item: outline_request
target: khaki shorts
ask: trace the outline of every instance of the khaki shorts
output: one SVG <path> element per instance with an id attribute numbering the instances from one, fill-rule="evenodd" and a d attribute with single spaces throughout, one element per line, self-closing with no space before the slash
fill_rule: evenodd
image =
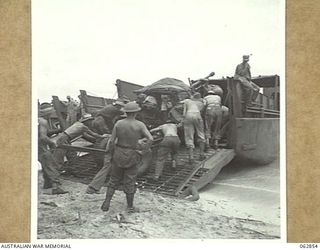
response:
<path id="1" fill-rule="evenodd" d="M 196 133 L 198 142 L 205 142 L 204 126 L 202 118 L 200 114 L 201 113 L 187 113 L 184 122 L 184 133 L 186 146 L 189 148 L 194 148 L 194 134 Z"/>

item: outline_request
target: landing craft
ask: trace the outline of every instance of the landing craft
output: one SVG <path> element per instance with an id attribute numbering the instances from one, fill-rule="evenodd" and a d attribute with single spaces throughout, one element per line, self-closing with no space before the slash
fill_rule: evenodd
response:
<path id="1" fill-rule="evenodd" d="M 227 164 L 234 159 L 257 164 L 267 164 L 277 159 L 279 152 L 279 76 L 275 75 L 269 76 L 261 76 L 251 79 L 263 90 L 249 108 L 244 104 L 241 83 L 230 77 L 219 79 L 209 79 L 214 74 L 210 74 L 205 80 L 195 81 L 190 80 L 188 85 L 179 80 L 171 78 L 165 78 L 145 87 L 117 79 L 116 84 L 119 98 L 125 96 L 132 101 L 138 99 L 140 93 L 150 97 L 150 102 L 144 102 L 139 117 L 151 129 L 163 123 L 164 119 L 168 116 L 175 119 L 177 123 L 181 121 L 182 107 L 181 101 L 189 97 L 194 89 L 204 95 L 207 87 L 217 86 L 223 89 L 222 102 L 229 110 L 222 127 L 223 135 L 218 151 L 211 148 L 206 152 L 206 159 L 202 161 L 197 161 L 193 164 L 188 164 L 188 155 L 185 147 L 181 145 L 178 155 L 179 164 L 175 170 L 171 169 L 168 162 L 164 170 L 162 178 L 156 183 L 152 180 L 155 164 L 157 160 L 157 145 L 161 139 L 161 135 L 156 139 L 151 151 L 145 152 L 139 168 L 139 176 L 138 185 L 142 189 L 166 195 L 183 197 L 189 195 L 192 190 L 199 190 L 212 181 Z M 71 146 L 67 149 L 80 152 L 77 158 L 70 162 L 66 162 L 69 173 L 87 184 L 99 170 L 92 159 L 91 153 L 103 153 L 103 149 L 96 152 L 87 143 L 86 147 Z M 90 96 L 82 89 L 79 97 L 82 103 L 83 112 L 94 114 L 98 110 L 115 101 L 101 97 Z M 63 117 L 63 111 L 57 97 L 52 97 L 57 117 Z M 161 105 L 165 99 L 167 105 L 165 110 Z M 182 139 L 183 139 L 183 131 L 179 131 Z M 199 152 L 195 151 L 196 160 Z"/>

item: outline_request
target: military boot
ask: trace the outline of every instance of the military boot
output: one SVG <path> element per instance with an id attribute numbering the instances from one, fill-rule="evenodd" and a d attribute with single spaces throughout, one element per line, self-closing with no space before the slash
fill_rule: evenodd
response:
<path id="1" fill-rule="evenodd" d="M 69 193 L 69 192 L 64 190 L 61 188 L 59 183 L 53 183 L 52 186 L 51 193 L 52 195 L 63 194 Z"/>
<path id="2" fill-rule="evenodd" d="M 213 143 L 213 147 L 216 151 L 218 148 L 218 139 L 214 139 Z"/>
<path id="3" fill-rule="evenodd" d="M 189 163 L 192 164 L 194 163 L 194 158 L 193 149 L 191 146 L 189 149 Z"/>
<path id="4" fill-rule="evenodd" d="M 249 107 L 253 106 L 252 102 L 253 100 L 252 101 L 253 97 L 253 90 L 249 90 L 248 92 L 247 103 L 248 108 Z"/>
<path id="5" fill-rule="evenodd" d="M 174 169 L 176 169 L 178 164 L 178 160 L 177 153 L 173 153 L 171 154 L 172 160 L 171 167 Z"/>
<path id="6" fill-rule="evenodd" d="M 155 170 L 155 174 L 153 179 L 156 181 L 159 180 L 159 179 L 162 174 L 164 166 L 164 162 L 158 162 L 156 165 Z"/>
<path id="7" fill-rule="evenodd" d="M 208 138 L 207 137 L 205 145 L 205 149 L 204 152 L 208 152 L 208 151 L 210 148 L 210 139 Z"/>
<path id="8" fill-rule="evenodd" d="M 59 187 L 52 189 L 52 195 L 63 194 L 69 193 L 69 191 L 66 191 Z"/>
<path id="9" fill-rule="evenodd" d="M 106 194 L 106 196 L 105 200 L 102 205 L 101 208 L 102 211 L 108 211 L 110 206 L 110 203 L 115 192 L 115 189 L 113 188 L 108 187 Z"/>
<path id="10" fill-rule="evenodd" d="M 44 178 L 44 180 L 43 189 L 47 189 L 52 188 L 52 183 L 48 180 L 46 179 L 48 178 Z"/>
<path id="11" fill-rule="evenodd" d="M 259 91 L 257 91 L 253 90 L 252 97 L 251 97 L 253 102 L 255 102 L 259 94 Z"/>
<path id="12" fill-rule="evenodd" d="M 127 209 L 128 213 L 131 213 L 139 211 L 133 206 L 134 197 L 134 193 L 131 194 L 126 194 L 127 205 Z"/>
<path id="13" fill-rule="evenodd" d="M 200 155 L 199 159 L 202 160 L 204 160 L 206 158 L 204 154 L 205 147 L 205 143 L 204 142 L 200 142 L 199 144 L 200 150 Z"/>

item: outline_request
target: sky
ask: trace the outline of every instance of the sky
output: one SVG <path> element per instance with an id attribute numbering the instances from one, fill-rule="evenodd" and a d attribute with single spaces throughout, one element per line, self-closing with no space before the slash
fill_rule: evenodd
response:
<path id="1" fill-rule="evenodd" d="M 252 76 L 276 74 L 281 75 L 284 57 L 284 28 L 281 24 L 284 19 L 283 0 L 132 0 L 32 0 L 32 81 L 36 97 L 42 102 L 52 100 L 51 95 L 58 95 L 63 101 L 68 94 L 75 98 L 80 94 L 79 89 L 86 90 L 89 94 L 111 98 L 116 96 L 115 80 L 119 79 L 142 85 L 147 85 L 166 77 L 173 77 L 188 83 L 188 77 L 195 79 L 207 76 L 213 70 L 216 74 L 215 78 L 226 76 L 233 76 L 236 65 L 242 61 L 242 55 L 251 53 L 250 63 Z"/>

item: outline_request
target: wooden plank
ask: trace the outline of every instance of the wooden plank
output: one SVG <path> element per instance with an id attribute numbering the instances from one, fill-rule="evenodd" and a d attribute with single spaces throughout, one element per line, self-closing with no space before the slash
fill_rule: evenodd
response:
<path id="1" fill-rule="evenodd" d="M 85 152 L 93 153 L 106 154 L 107 152 L 106 150 L 91 148 L 87 147 L 75 146 L 64 144 L 60 145 L 57 147 L 60 148 L 76 151 Z"/>
<path id="2" fill-rule="evenodd" d="M 250 112 L 250 110 L 254 110 L 259 111 L 261 110 L 261 107 L 249 107 L 247 108 Z M 268 109 L 263 109 L 266 111 L 275 113 L 279 114 L 280 112 L 276 110 Z"/>
<path id="3" fill-rule="evenodd" d="M 196 173 L 198 170 L 204 166 L 204 162 L 200 162 L 202 163 L 198 164 L 186 178 L 178 187 L 176 190 L 175 194 L 177 197 L 181 191 L 187 184 L 190 180 Z"/>
<path id="4" fill-rule="evenodd" d="M 261 112 L 261 109 L 263 108 L 255 107 L 248 107 L 247 110 L 247 112 Z M 264 109 L 264 113 L 265 112 L 271 113 L 276 115 L 280 115 L 280 112 L 276 110 L 268 109 Z"/>
<path id="5" fill-rule="evenodd" d="M 264 115 L 269 115 L 273 117 L 271 118 L 277 118 L 281 115 L 279 113 L 269 112 L 264 110 Z M 260 118 L 261 116 L 262 111 L 261 113 L 261 111 L 253 110 L 248 110 L 247 113 L 260 114 Z M 248 118 L 250 118 L 249 116 Z"/>
<path id="6" fill-rule="evenodd" d="M 214 180 L 214 178 L 218 175 L 222 168 L 228 164 L 235 156 L 235 151 L 232 149 L 222 149 L 219 151 L 211 157 L 206 161 L 204 163 L 204 168 L 208 169 L 210 170 L 206 173 L 199 179 L 194 183 L 193 182 L 193 186 L 195 186 L 197 190 L 199 190 Z M 185 190 L 183 195 L 185 195 L 188 190 Z"/>
<path id="7" fill-rule="evenodd" d="M 275 117 L 273 118 L 277 118 L 281 115 L 278 113 L 277 113 L 266 111 L 264 109 L 264 114 L 267 115 L 271 115 Z M 260 114 L 261 117 L 261 113 L 263 111 L 253 110 L 248 110 L 247 113 L 249 113 Z M 246 117 L 249 118 L 251 117 Z"/>
<path id="8" fill-rule="evenodd" d="M 219 149 L 219 150 L 204 162 L 204 168 L 210 170 L 216 168 L 216 164 L 218 163 L 220 164 L 227 163 L 225 164 L 229 163 L 228 159 L 231 158 L 231 161 L 235 154 L 235 153 L 233 149 Z M 231 157 L 232 155 L 232 159 Z"/>

